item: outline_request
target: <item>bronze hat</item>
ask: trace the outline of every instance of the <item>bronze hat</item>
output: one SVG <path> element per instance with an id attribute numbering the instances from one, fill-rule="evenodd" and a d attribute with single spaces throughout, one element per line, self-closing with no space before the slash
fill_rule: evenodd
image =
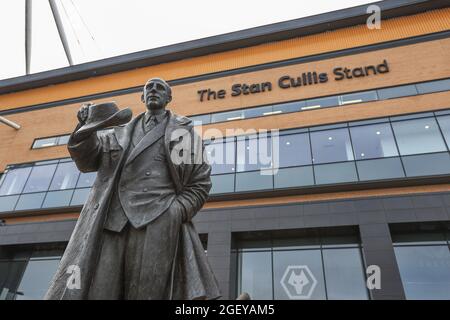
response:
<path id="1" fill-rule="evenodd" d="M 128 108 L 120 110 L 114 102 L 105 102 L 107 103 L 94 104 L 90 105 L 88 111 L 88 117 L 85 124 L 76 132 L 81 133 L 89 131 L 94 131 L 114 126 L 118 126 L 126 123 L 130 121 L 132 117 L 132 111 Z"/>

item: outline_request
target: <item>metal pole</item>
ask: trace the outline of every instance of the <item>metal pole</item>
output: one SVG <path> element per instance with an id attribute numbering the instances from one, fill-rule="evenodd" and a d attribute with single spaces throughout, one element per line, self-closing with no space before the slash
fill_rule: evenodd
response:
<path id="1" fill-rule="evenodd" d="M 26 74 L 30 74 L 31 53 L 32 39 L 32 5 L 31 0 L 26 0 L 25 5 L 25 46 L 26 68 Z"/>
<path id="2" fill-rule="evenodd" d="M 69 65 L 73 66 L 73 62 L 68 43 L 64 29 L 59 11 L 55 0 L 49 0 L 49 2 L 52 12 L 58 31 L 67 58 L 69 63 Z"/>
<path id="3" fill-rule="evenodd" d="M 18 130 L 22 127 L 21 126 L 1 116 L 0 117 L 0 122 L 5 124 L 17 130 Z"/>

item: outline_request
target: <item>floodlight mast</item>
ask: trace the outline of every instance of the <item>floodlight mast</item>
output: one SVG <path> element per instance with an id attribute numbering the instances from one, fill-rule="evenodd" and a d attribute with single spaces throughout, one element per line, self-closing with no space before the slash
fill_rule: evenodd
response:
<path id="1" fill-rule="evenodd" d="M 52 12 L 57 28 L 64 50 L 70 66 L 74 65 L 73 64 L 73 61 L 67 39 L 62 22 L 61 16 L 59 12 L 58 8 L 56 4 L 56 0 L 49 0 L 49 2 Z"/>

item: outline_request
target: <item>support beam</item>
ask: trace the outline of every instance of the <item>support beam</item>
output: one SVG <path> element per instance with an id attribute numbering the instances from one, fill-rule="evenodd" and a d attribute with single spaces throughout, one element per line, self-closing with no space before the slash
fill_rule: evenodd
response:
<path id="1" fill-rule="evenodd" d="M 56 2 L 56 0 L 49 0 L 49 2 L 52 12 L 57 28 L 64 50 L 70 66 L 74 65 L 73 64 L 73 61 L 67 39 L 62 22 L 61 16 L 58 9 Z"/>
<path id="2" fill-rule="evenodd" d="M 25 46 L 26 68 L 26 75 L 30 74 L 31 55 L 32 39 L 32 4 L 31 0 L 26 0 L 25 5 Z"/>
<path id="3" fill-rule="evenodd" d="M 0 117 L 0 123 L 3 123 L 17 130 L 18 130 L 22 127 L 21 126 L 1 116 Z"/>

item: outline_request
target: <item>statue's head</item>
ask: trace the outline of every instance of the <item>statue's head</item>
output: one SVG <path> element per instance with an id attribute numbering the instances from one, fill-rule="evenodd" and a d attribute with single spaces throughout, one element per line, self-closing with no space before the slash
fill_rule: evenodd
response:
<path id="1" fill-rule="evenodd" d="M 141 98 L 142 102 L 144 102 L 148 110 L 155 110 L 164 109 L 169 102 L 170 102 L 172 98 L 172 94 L 170 86 L 162 79 L 158 78 L 153 78 L 149 80 L 145 84 Z"/>

